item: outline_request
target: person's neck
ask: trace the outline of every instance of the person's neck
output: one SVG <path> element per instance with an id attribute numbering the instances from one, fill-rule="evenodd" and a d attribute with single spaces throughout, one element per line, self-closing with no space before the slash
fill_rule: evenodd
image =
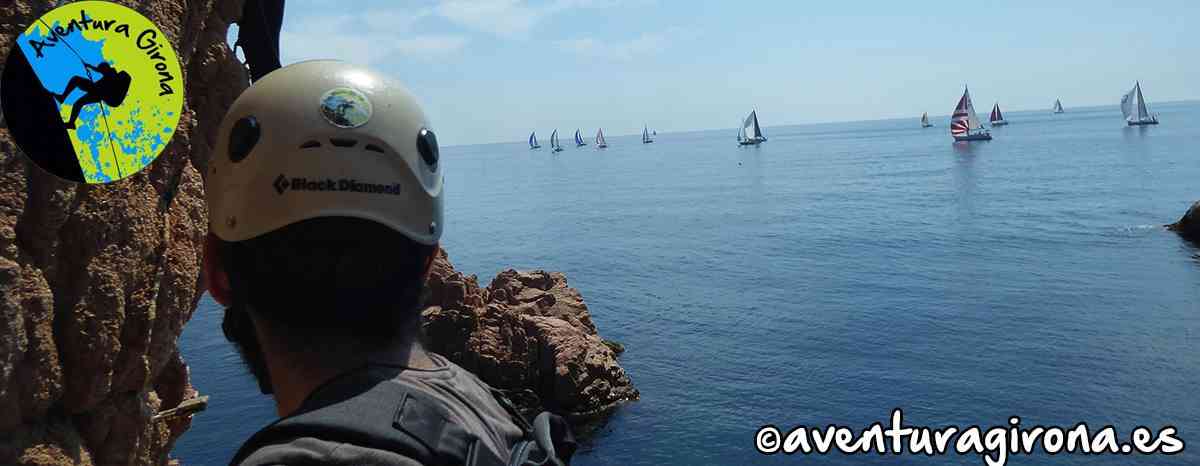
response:
<path id="1" fill-rule="evenodd" d="M 416 338 L 400 338 L 381 350 L 337 359 L 336 363 L 327 360 L 316 361 L 279 351 L 267 352 L 266 361 L 279 417 L 284 417 L 298 410 L 307 398 L 318 388 L 330 380 L 346 372 L 362 367 L 370 361 L 377 361 L 419 369 L 431 369 L 437 366 Z"/>

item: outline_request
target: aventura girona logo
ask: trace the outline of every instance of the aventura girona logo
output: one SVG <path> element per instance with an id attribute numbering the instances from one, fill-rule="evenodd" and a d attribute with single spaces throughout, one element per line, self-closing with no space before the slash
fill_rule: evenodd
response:
<path id="1" fill-rule="evenodd" d="M 282 195 L 287 191 L 333 191 L 396 195 L 401 195 L 403 191 L 400 183 L 386 184 L 368 183 L 346 178 L 336 179 L 312 179 L 299 177 L 289 178 L 281 174 L 273 181 L 273 186 L 277 193 Z"/>
<path id="2" fill-rule="evenodd" d="M 152 163 L 171 140 L 181 114 L 183 91 L 179 61 L 167 37 L 151 21 L 132 9 L 105 1 L 81 1 L 62 5 L 32 22 L 18 38 L 7 59 L 2 82 L 3 113 L 18 147 L 38 166 L 62 178 L 78 182 L 105 183 L 128 177 Z"/>

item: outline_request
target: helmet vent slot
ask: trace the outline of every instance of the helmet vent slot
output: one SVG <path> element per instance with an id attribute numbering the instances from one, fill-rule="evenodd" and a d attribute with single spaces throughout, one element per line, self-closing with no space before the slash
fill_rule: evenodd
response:
<path id="1" fill-rule="evenodd" d="M 321 147 L 321 143 L 318 143 L 320 142 L 313 140 L 311 140 L 304 143 L 299 146 L 302 149 L 316 148 Z"/>
<path id="2" fill-rule="evenodd" d="M 439 150 L 437 140 L 433 131 L 423 127 L 418 134 L 417 141 L 417 147 L 421 157 L 431 169 L 435 170 L 439 159 Z"/>
<path id="3" fill-rule="evenodd" d="M 261 131 L 259 124 L 254 116 L 245 116 L 236 121 L 230 130 L 228 144 L 228 155 L 231 161 L 235 163 L 239 162 L 247 157 L 260 139 Z"/>
<path id="4" fill-rule="evenodd" d="M 341 138 L 330 138 L 330 143 L 338 147 L 352 147 L 356 145 L 357 141 L 353 139 Z"/>
<path id="5" fill-rule="evenodd" d="M 367 144 L 364 148 L 364 150 L 377 152 L 380 153 L 384 153 L 385 151 L 381 148 L 380 147 L 373 144 Z"/>

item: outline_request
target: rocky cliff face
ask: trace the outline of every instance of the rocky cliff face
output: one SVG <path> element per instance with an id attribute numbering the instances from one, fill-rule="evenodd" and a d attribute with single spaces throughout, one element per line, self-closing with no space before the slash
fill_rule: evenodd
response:
<path id="1" fill-rule="evenodd" d="M 181 59 L 187 98 L 175 137 L 158 159 L 143 172 L 109 185 L 93 186 L 63 182 L 26 161 L 4 127 L 0 129 L 0 464 L 164 464 L 175 439 L 187 428 L 187 420 L 151 420 L 154 414 L 192 396 L 186 367 L 176 351 L 176 340 L 198 302 L 202 238 L 207 228 L 201 178 L 215 135 L 215 128 L 226 108 L 245 86 L 246 76 L 225 45 L 227 26 L 240 13 L 241 1 L 168 0 L 153 2 L 121 2 L 148 17 L 168 36 Z M 14 40 L 33 20 L 53 8 L 52 1 L 0 1 L 0 56 L 7 57 Z"/>
<path id="2" fill-rule="evenodd" d="M 580 294 L 568 286 L 562 273 L 503 271 L 481 290 L 475 276 L 465 276 L 455 270 L 445 253 L 440 252 L 431 273 L 429 307 L 423 313 L 423 327 L 431 348 L 478 375 L 487 383 L 510 392 L 515 402 L 526 411 L 545 409 L 575 417 L 587 417 L 604 412 L 625 401 L 638 399 L 639 393 L 618 363 L 614 345 L 601 339 Z"/>

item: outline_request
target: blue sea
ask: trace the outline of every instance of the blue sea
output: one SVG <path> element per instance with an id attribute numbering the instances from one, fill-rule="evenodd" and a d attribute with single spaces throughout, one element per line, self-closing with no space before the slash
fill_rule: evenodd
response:
<path id="1" fill-rule="evenodd" d="M 771 127 L 769 114 L 760 117 L 770 140 L 757 147 L 737 147 L 734 129 L 659 134 L 655 143 L 642 145 L 638 135 L 609 137 L 609 149 L 529 150 L 523 142 L 443 148 L 447 196 L 445 247 L 459 270 L 478 275 L 484 284 L 505 268 L 560 270 L 581 291 L 603 336 L 626 345 L 621 361 L 643 396 L 620 409 L 582 446 L 574 465 L 674 464 L 984 464 L 979 455 L 762 455 L 754 449 L 757 428 L 838 425 L 860 430 L 902 408 L 907 426 L 1004 426 L 1017 415 L 1022 426 L 1115 426 L 1122 442 L 1136 426 L 1174 426 L 1188 447 L 1178 455 L 1010 455 L 1008 464 L 1198 464 L 1200 455 L 1200 249 L 1161 227 L 1178 219 L 1200 194 L 1200 103 L 1150 104 L 1163 123 L 1157 127 L 1126 128 L 1116 107 L 1007 113 L 1011 126 L 993 129 L 994 141 L 955 145 L 949 136 L 946 116 L 931 117 L 937 127 L 924 129 L 913 119 Z M 224 464 L 247 436 L 274 418 L 273 403 L 259 393 L 221 333 L 219 308 L 206 297 L 180 340 L 195 386 L 212 401 L 173 451 L 188 464 Z"/>

